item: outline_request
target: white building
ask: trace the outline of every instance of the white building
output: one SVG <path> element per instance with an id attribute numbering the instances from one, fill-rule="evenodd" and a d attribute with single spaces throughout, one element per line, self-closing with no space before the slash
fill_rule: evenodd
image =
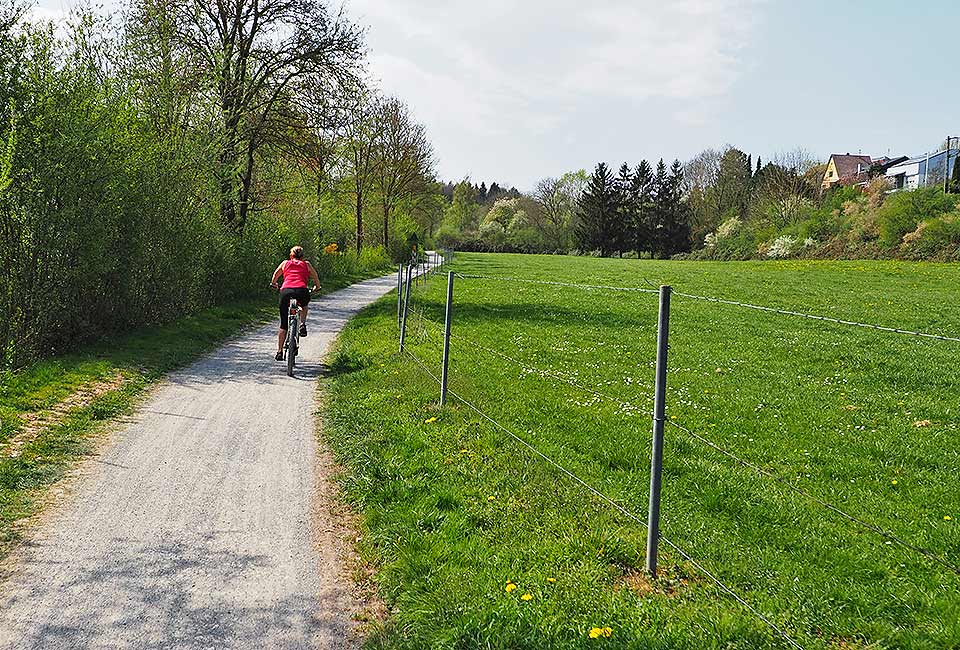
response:
<path id="1" fill-rule="evenodd" d="M 907 189 L 914 189 L 933 184 L 942 184 L 946 173 L 952 173 L 954 163 L 960 151 L 953 149 L 952 150 L 926 154 L 922 156 L 912 158 L 887 168 L 886 176 L 894 190 Z"/>

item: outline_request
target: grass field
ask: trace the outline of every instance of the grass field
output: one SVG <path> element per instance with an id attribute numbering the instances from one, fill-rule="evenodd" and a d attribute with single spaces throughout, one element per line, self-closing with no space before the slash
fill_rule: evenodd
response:
<path id="1" fill-rule="evenodd" d="M 458 402 L 438 408 L 438 386 L 409 357 L 398 355 L 394 295 L 367 310 L 348 327 L 332 360 L 325 434 L 345 468 L 344 493 L 363 516 L 362 552 L 378 569 L 378 584 L 393 616 L 368 643 L 373 648 L 780 648 L 789 644 L 676 553 L 661 546 L 661 576 L 653 582 L 642 574 L 646 530 L 579 486 Z M 673 299 L 667 418 L 820 499 L 954 565 L 960 564 L 960 429 L 960 344 L 809 320 L 677 297 Z M 746 468 L 673 426 L 666 431 L 662 532 L 805 648 L 960 648 L 960 574 L 934 560 L 844 518 L 772 479 Z M 456 282 L 450 388 L 538 449 L 640 517 L 646 519 L 657 296 L 648 294 L 463 277 Z M 960 268 L 949 265 L 867 262 L 702 263 L 460 254 L 453 267 L 460 273 L 643 288 L 666 283 L 681 291 L 932 333 L 960 336 Z M 445 281 L 438 277 L 413 292 L 408 349 L 439 375 Z M 567 382 L 617 398 L 613 402 Z"/>

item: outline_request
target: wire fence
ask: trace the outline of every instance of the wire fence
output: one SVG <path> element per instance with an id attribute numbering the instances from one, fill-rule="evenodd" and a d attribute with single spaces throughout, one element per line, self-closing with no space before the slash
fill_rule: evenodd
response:
<path id="1" fill-rule="evenodd" d="M 788 489 L 813 504 L 862 529 L 869 531 L 960 576 L 960 566 L 931 550 L 901 537 L 814 494 L 755 462 L 746 459 L 673 419 L 666 422 L 675 429 L 737 464 Z M 461 334 L 450 334 L 448 339 L 464 343 L 463 348 L 478 356 L 484 354 L 517 366 L 526 373 L 562 383 L 574 389 L 618 405 L 623 412 L 636 412 L 648 408 L 652 400 L 647 395 L 644 406 L 585 385 L 560 373 L 514 357 Z M 600 499 L 633 523 L 648 527 L 648 521 L 633 512 L 548 455 L 461 395 L 444 387 L 445 391 L 484 421 L 519 444 L 531 454 L 545 462 L 585 491 Z M 723 304 L 842 325 L 925 338 L 960 342 L 960 338 L 881 326 L 842 319 L 680 292 L 675 293 L 683 298 Z M 715 586 L 762 622 L 778 637 L 793 648 L 803 648 L 798 642 L 685 550 L 661 533 L 657 538 L 711 581 Z M 580 289 L 655 294 L 660 292 L 654 289 L 560 282 L 492 275 L 456 273 L 457 278 L 543 285 Z M 429 319 L 422 307 L 417 314 L 417 323 L 425 341 L 442 343 L 445 332 L 441 325 Z M 444 382 L 427 364 L 408 349 L 403 350 L 425 374 L 440 385 Z"/>
<path id="2" fill-rule="evenodd" d="M 505 434 L 529 452 L 542 460 L 589 493 L 595 496 L 631 521 L 644 527 L 649 525 L 647 521 L 634 513 L 549 456 L 453 390 L 448 390 L 448 394 L 496 429 Z M 731 597 L 753 615 L 790 646 L 798 650 L 803 650 L 803 646 L 798 643 L 780 627 L 746 600 L 689 553 L 661 534 L 658 538 L 706 577 L 720 590 Z M 440 385 L 441 380 L 432 372 L 426 364 L 409 350 L 405 350 L 406 354 L 429 376 Z"/>
<path id="3" fill-rule="evenodd" d="M 956 336 L 936 334 L 855 321 L 828 316 L 813 314 L 715 297 L 675 291 L 673 295 L 693 300 L 722 304 L 782 315 L 867 329 L 884 332 L 945 341 L 960 342 L 960 337 Z M 482 279 L 505 282 L 512 282 L 572 288 L 587 290 L 604 290 L 622 292 L 657 294 L 659 290 L 651 288 L 572 283 L 520 278 L 509 276 L 499 276 L 476 274 L 456 273 L 456 277 L 466 279 Z"/>

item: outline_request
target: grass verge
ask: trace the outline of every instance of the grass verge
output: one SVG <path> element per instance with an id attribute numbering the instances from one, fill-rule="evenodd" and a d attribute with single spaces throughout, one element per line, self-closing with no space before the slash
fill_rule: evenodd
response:
<path id="1" fill-rule="evenodd" d="M 444 410 L 436 406 L 438 388 L 410 359 L 396 353 L 395 303 L 388 297 L 356 318 L 340 337 L 326 385 L 329 397 L 324 433 L 345 470 L 343 492 L 363 518 L 362 554 L 379 568 L 377 581 L 394 617 L 368 644 L 380 648 L 781 648 L 787 644 L 671 549 L 662 548 L 662 576 L 651 582 L 642 573 L 646 532 L 454 401 Z M 959 344 L 848 327 L 675 297 L 672 319 L 668 417 L 821 499 L 956 564 L 960 559 L 958 463 Z M 841 517 L 669 426 L 665 454 L 663 532 L 806 648 L 960 648 L 960 575 Z M 650 406 L 656 324 L 656 296 L 488 280 L 457 280 L 451 387 L 549 456 L 645 519 L 649 478 Z M 950 265 L 877 262 L 687 263 L 459 254 L 456 269 L 468 273 L 639 287 L 668 282 L 678 290 L 915 330 L 956 335 L 960 327 L 953 296 L 960 270 Z M 438 373 L 444 285 L 435 281 L 414 293 L 408 340 L 412 352 Z M 620 404 L 576 388 L 558 377 L 617 398 Z M 484 351 L 481 345 L 518 359 L 519 365 Z"/>

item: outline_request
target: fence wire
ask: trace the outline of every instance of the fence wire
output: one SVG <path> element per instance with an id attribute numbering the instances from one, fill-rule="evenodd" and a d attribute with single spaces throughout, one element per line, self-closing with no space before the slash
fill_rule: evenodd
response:
<path id="1" fill-rule="evenodd" d="M 929 550 L 911 543 L 880 527 L 848 513 L 828 502 L 804 490 L 790 481 L 758 465 L 735 454 L 677 422 L 668 420 L 668 424 L 739 464 L 781 484 L 812 502 L 840 516 L 845 519 L 877 534 L 886 539 L 899 545 L 904 548 L 918 553 L 960 575 L 960 568 L 944 558 Z"/>
<path id="2" fill-rule="evenodd" d="M 859 322 L 789 310 L 718 298 L 674 291 L 673 295 L 695 300 L 735 306 L 772 313 L 831 323 L 857 327 L 885 332 L 946 341 L 960 342 L 960 337 L 941 335 L 921 332 L 898 328 L 894 328 L 872 324 Z"/>
<path id="3" fill-rule="evenodd" d="M 642 410 L 636 404 L 626 401 L 589 387 L 583 385 L 565 376 L 512 357 L 462 335 L 451 333 L 450 339 L 465 342 L 473 349 L 481 350 L 519 367 L 526 372 L 536 374 L 556 380 L 584 392 L 619 405 L 625 411 L 633 411 Z M 430 326 L 424 329 L 434 329 L 439 336 L 443 336 L 443 327 L 438 323 L 424 318 L 422 323 Z M 638 386 L 650 388 L 648 384 L 637 382 Z M 644 396 L 648 401 L 652 403 L 652 397 Z"/>
<path id="4" fill-rule="evenodd" d="M 667 420 L 668 424 L 739 464 L 781 484 L 808 500 L 859 526 L 880 536 L 906 549 L 917 553 L 959 575 L 960 567 L 932 551 L 912 543 L 877 525 L 851 514 L 836 506 L 804 490 L 790 481 L 724 448 L 705 437 L 672 420 Z M 645 408 L 628 400 L 624 400 L 582 385 L 546 370 L 537 368 L 463 336 L 451 334 L 451 340 L 458 339 L 469 345 L 471 350 L 480 350 L 517 365 L 522 368 L 554 378 L 584 392 L 618 404 L 623 410 L 641 411 Z M 435 327 L 440 327 L 428 318 L 423 321 Z"/>
<path id="5" fill-rule="evenodd" d="M 928 333 L 861 322 L 760 305 L 738 301 L 676 291 L 672 291 L 673 295 L 689 299 L 719 304 L 723 304 L 783 315 L 831 323 L 911 336 L 945 341 L 960 342 L 960 337 Z M 633 292 L 659 294 L 658 290 L 653 288 L 631 287 L 572 283 L 521 278 L 510 276 L 495 276 L 479 274 L 465 274 L 457 273 L 456 277 L 468 279 L 486 279 L 495 281 L 514 282 L 575 288 L 590 290 L 605 290 L 621 292 Z"/>
<path id="6" fill-rule="evenodd" d="M 647 521 L 634 513 L 538 449 L 523 438 L 487 414 L 474 404 L 456 392 L 448 388 L 447 394 L 458 401 L 496 429 L 502 432 L 585 490 L 613 508 L 626 518 L 646 528 Z M 731 597 L 781 638 L 789 645 L 797 650 L 805 649 L 764 614 L 750 604 L 741 596 L 679 546 L 661 534 L 659 539 L 709 579 L 724 593 Z M 426 374 L 439 384 L 441 380 L 430 370 L 428 366 L 411 352 L 404 350 Z"/>
<path id="7" fill-rule="evenodd" d="M 493 276 L 477 274 L 466 274 L 456 273 L 456 277 L 467 279 L 486 279 L 498 281 L 524 283 L 565 287 L 592 290 L 603 290 L 644 293 L 653 294 L 658 294 L 659 290 L 636 287 L 623 287 L 607 285 L 597 285 L 528 279 L 509 276 Z"/>

